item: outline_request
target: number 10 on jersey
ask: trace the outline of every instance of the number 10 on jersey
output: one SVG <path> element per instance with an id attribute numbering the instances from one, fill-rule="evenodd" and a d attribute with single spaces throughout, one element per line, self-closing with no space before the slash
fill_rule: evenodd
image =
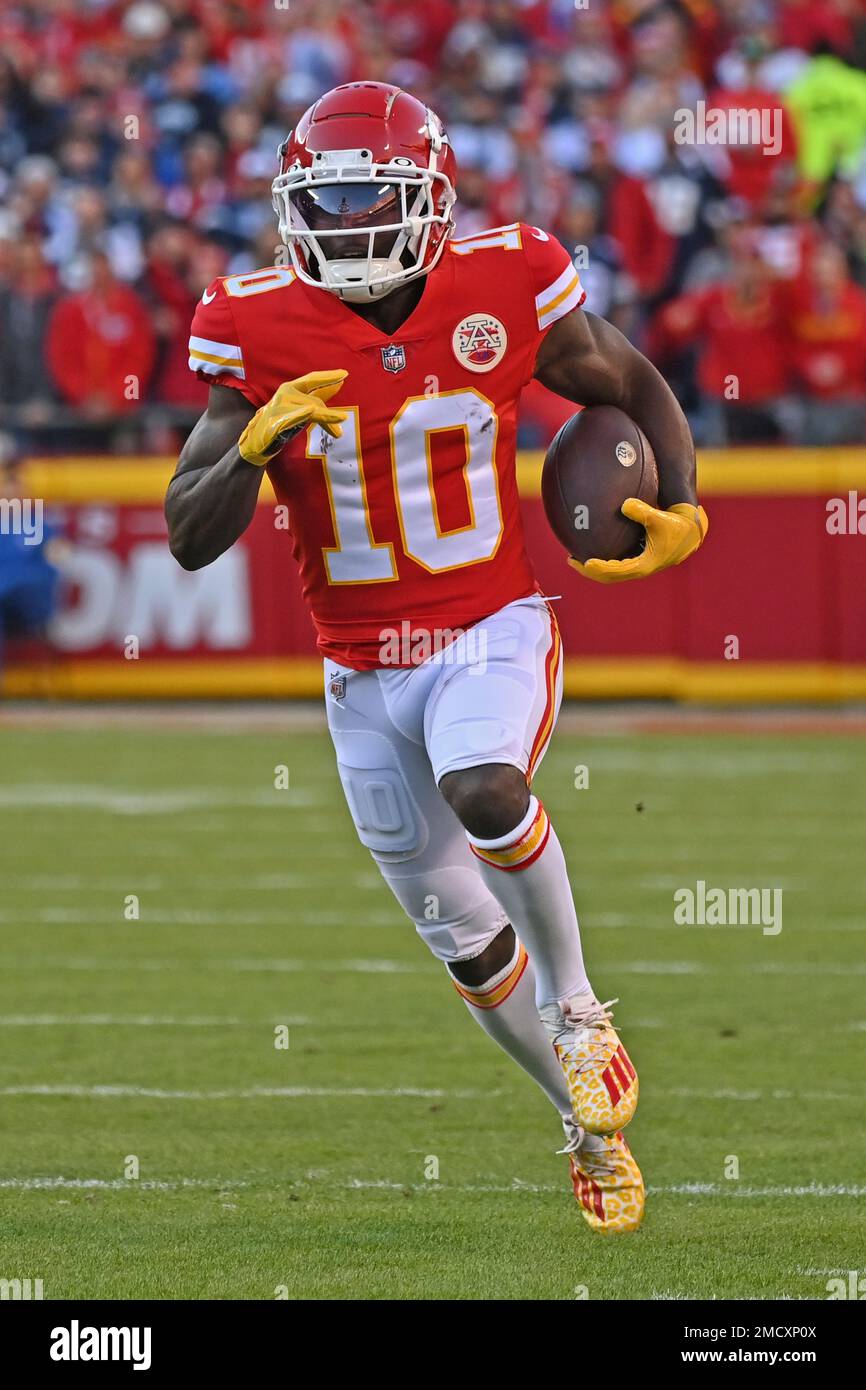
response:
<path id="1" fill-rule="evenodd" d="M 391 471 L 403 553 L 429 572 L 436 573 L 490 560 L 496 553 L 504 530 L 496 465 L 498 420 L 491 402 L 472 387 L 434 396 L 408 398 L 394 416 L 389 429 Z M 326 438 L 318 425 L 309 429 L 307 455 L 322 461 L 337 545 L 322 550 L 326 571 L 330 584 L 387 582 L 399 578 L 393 545 L 375 541 L 375 520 L 370 514 L 357 408 L 352 406 L 339 440 Z M 432 461 L 432 436 L 457 430 L 463 434 L 465 453 L 462 476 L 469 523 L 446 531 L 440 524 Z"/>

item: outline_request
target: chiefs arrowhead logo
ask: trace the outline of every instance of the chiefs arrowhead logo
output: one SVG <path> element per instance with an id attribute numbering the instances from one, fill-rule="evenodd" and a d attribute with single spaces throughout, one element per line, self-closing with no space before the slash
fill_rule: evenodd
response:
<path id="1" fill-rule="evenodd" d="M 452 348 L 457 359 L 464 367 L 475 372 L 488 372 L 500 362 L 507 348 L 507 335 L 504 326 L 497 318 L 485 313 L 475 313 L 463 319 L 455 329 L 452 338 Z"/>

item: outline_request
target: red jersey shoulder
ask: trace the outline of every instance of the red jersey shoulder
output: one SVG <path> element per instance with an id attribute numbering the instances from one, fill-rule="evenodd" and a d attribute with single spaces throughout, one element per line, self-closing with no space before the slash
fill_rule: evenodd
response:
<path id="1" fill-rule="evenodd" d="M 559 318 L 582 305 L 586 297 L 572 258 L 558 240 L 540 228 L 518 222 L 504 226 L 485 230 L 471 236 L 452 239 L 449 245 L 450 253 L 460 259 L 476 256 L 478 269 L 499 276 L 501 285 L 512 285 L 515 278 L 505 262 L 505 257 L 518 258 L 524 270 L 527 294 L 532 296 L 536 321 L 539 331 L 543 332 Z"/>
<path id="2" fill-rule="evenodd" d="M 194 313 L 189 338 L 189 369 L 207 382 L 235 386 L 252 399 L 256 398 L 248 378 L 248 365 L 244 356 L 246 324 L 252 310 L 255 314 L 257 331 L 261 332 L 269 318 L 285 312 L 285 296 L 297 279 L 291 268 L 270 266 L 255 271 L 220 278 L 212 282 L 203 293 Z"/>

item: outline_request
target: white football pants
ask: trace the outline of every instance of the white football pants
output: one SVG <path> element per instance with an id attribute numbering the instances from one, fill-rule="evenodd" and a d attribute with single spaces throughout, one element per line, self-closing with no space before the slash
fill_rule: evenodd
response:
<path id="1" fill-rule="evenodd" d="M 456 639 L 452 644 L 417 666 L 358 671 L 325 661 L 325 688 L 328 719 L 342 785 L 361 842 L 369 849 L 389 887 L 435 956 L 446 963 L 479 956 L 503 927 L 506 917 L 484 882 L 461 824 L 437 788 L 447 772 L 489 763 L 507 763 L 520 768 L 530 782 L 548 746 L 562 699 L 561 643 L 555 618 L 545 599 L 535 595 L 506 606 Z"/>

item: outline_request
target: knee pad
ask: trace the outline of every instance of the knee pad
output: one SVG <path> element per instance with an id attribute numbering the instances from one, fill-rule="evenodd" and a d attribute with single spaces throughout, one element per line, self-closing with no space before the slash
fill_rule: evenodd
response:
<path id="1" fill-rule="evenodd" d="M 459 866 L 421 869 L 410 863 L 379 862 L 379 868 L 397 900 L 434 956 L 444 962 L 468 959 L 480 954 L 507 923 L 507 917 L 474 868 Z"/>
<path id="2" fill-rule="evenodd" d="M 371 731 L 332 732 L 337 758 L 338 771 L 348 805 L 362 844 L 377 856 L 411 857 L 421 852 L 427 844 L 428 830 L 420 809 L 410 791 L 395 749 L 384 735 Z"/>

